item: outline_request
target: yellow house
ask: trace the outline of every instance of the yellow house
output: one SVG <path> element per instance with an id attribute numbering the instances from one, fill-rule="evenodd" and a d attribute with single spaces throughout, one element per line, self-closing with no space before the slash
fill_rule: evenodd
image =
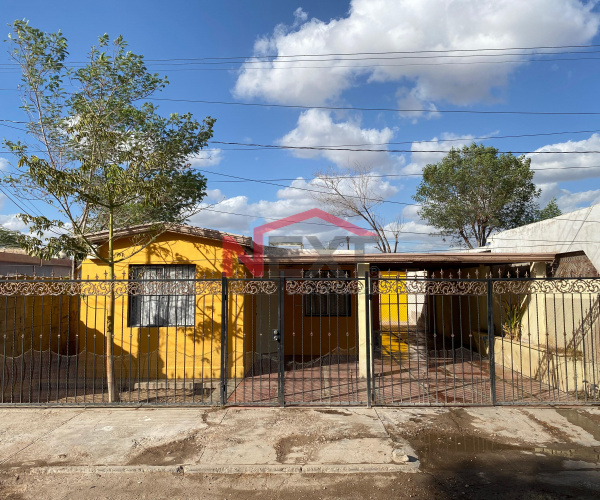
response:
<path id="1" fill-rule="evenodd" d="M 184 225 L 171 225 L 167 231 L 155 237 L 149 245 L 143 246 L 152 236 L 153 225 L 142 225 L 115 232 L 113 240 L 114 250 L 122 260 L 115 265 L 114 353 L 114 367 L 117 383 L 132 388 L 139 382 L 151 383 L 156 387 L 168 380 L 190 380 L 203 381 L 219 379 L 222 353 L 221 338 L 223 320 L 221 290 L 223 236 L 228 233 Z M 81 278 L 89 281 L 89 293 L 82 295 L 80 311 L 80 348 L 87 353 L 84 362 L 85 378 L 99 378 L 103 376 L 107 311 L 110 297 L 105 282 L 109 268 L 101 259 L 89 257 L 82 263 Z M 228 309 L 228 378 L 239 378 L 244 376 L 244 315 L 248 313 L 244 306 L 244 295 L 231 295 Z M 99 245 L 100 254 L 107 251 L 108 232 L 92 234 L 91 240 Z M 251 247 L 251 238 L 231 234 L 242 247 Z"/>

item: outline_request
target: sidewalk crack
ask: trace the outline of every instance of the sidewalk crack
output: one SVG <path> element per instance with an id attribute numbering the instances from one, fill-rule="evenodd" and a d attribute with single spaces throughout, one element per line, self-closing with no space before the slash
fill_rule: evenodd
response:
<path id="1" fill-rule="evenodd" d="M 41 440 L 45 438 L 58 429 L 70 422 L 81 414 L 85 410 L 82 410 L 57 426 L 44 434 L 40 436 L 36 439 L 22 448 L 10 455 L 6 458 L 0 461 L 0 465 L 4 464 L 10 460 L 23 451 L 27 449 Z"/>

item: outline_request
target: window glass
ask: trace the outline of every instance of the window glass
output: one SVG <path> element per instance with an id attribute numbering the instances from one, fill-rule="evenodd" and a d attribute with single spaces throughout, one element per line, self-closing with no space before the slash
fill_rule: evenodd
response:
<path id="1" fill-rule="evenodd" d="M 151 266 L 130 266 L 131 275 L 133 280 L 140 282 L 139 293 L 129 295 L 129 326 L 140 327 L 163 326 L 193 326 L 195 318 L 195 303 L 194 286 L 192 281 L 185 281 L 195 278 L 195 265 L 155 265 Z"/>

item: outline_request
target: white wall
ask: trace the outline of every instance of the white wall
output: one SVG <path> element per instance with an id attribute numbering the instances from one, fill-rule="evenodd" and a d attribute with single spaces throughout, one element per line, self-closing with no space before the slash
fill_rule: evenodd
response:
<path id="1" fill-rule="evenodd" d="M 587 256 L 598 270 L 600 270 L 600 203 L 587 208 L 564 214 L 555 218 L 509 230 L 497 234 L 489 238 L 490 243 L 489 247 L 492 252 L 541 252 L 562 253 L 579 251 L 583 250 Z"/>

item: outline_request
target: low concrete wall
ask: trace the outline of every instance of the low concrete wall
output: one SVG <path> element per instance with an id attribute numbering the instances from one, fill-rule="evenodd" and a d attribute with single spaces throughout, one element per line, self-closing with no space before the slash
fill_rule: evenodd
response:
<path id="1" fill-rule="evenodd" d="M 518 372 L 524 376 L 532 378 L 565 392 L 582 391 L 589 393 L 595 393 L 599 390 L 600 378 L 600 362 L 584 361 L 583 356 L 558 352 L 554 350 L 547 350 L 543 347 L 512 340 L 507 338 L 496 337 L 494 344 L 496 366 L 500 365 Z"/>

